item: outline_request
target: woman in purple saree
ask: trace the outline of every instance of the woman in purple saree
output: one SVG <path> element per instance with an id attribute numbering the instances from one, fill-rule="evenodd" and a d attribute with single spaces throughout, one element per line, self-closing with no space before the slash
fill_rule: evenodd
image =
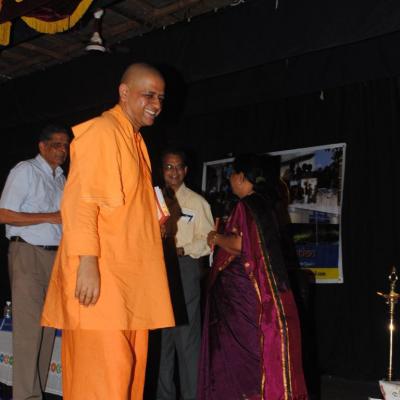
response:
<path id="1" fill-rule="evenodd" d="M 233 166 L 234 172 L 230 179 L 232 190 L 240 199 L 228 220 L 224 234 L 210 232 L 208 239 L 210 246 L 219 246 L 215 257 L 208 290 L 203 332 L 198 385 L 198 400 L 304 400 L 308 398 L 304 380 L 302 366 L 300 330 L 296 306 L 290 289 L 281 247 L 280 230 L 274 202 L 266 193 L 267 186 L 261 157 L 253 155 L 244 155 L 236 158 Z"/>

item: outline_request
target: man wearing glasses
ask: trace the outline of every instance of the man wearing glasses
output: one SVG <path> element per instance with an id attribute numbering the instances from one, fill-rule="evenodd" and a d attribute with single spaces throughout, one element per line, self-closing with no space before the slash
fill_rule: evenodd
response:
<path id="1" fill-rule="evenodd" d="M 209 205 L 204 198 L 187 187 L 184 182 L 188 169 L 186 162 L 186 155 L 181 151 L 174 149 L 167 149 L 162 156 L 162 163 L 163 177 L 166 187 L 173 191 L 181 209 L 181 215 L 177 223 L 176 244 L 179 266 L 180 277 L 183 289 L 188 323 L 179 325 L 178 320 L 175 328 L 162 329 L 160 369 L 157 390 L 157 400 L 171 400 L 176 398 L 174 381 L 173 383 L 175 352 L 176 352 L 179 370 L 181 399 L 186 400 L 192 400 L 196 399 L 197 379 L 197 368 L 201 337 L 200 288 L 200 258 L 211 253 L 206 241 L 208 232 L 213 229 L 213 219 Z"/>
<path id="2" fill-rule="evenodd" d="M 50 364 L 55 332 L 53 328 L 41 328 L 40 318 L 54 259 L 61 235 L 60 201 L 64 187 L 65 179 L 61 166 L 67 158 L 69 149 L 69 134 L 64 127 L 48 125 L 39 136 L 39 154 L 33 159 L 20 162 L 9 173 L 0 201 L 0 223 L 6 224 L 6 236 L 10 240 L 8 257 L 12 299 L 13 331 L 13 400 L 40 399 L 45 388 Z"/>

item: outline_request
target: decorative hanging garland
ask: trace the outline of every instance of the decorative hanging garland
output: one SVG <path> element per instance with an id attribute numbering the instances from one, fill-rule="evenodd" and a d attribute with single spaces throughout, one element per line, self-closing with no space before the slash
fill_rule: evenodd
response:
<path id="1" fill-rule="evenodd" d="M 93 0 L 53 0 L 45 5 L 29 11 L 26 15 L 15 15 L 15 17 L 20 17 L 28 26 L 37 31 L 42 33 L 51 34 L 62 32 L 71 29 L 81 18 L 92 4 Z M 0 45 L 7 46 L 9 43 L 11 31 L 11 21 L 6 21 L 0 24 Z M 32 3 L 32 0 L 14 0 L 22 5 Z M 6 10 L 2 8 L 3 0 L 0 0 L 0 21 L 1 19 L 1 13 Z M 15 12 L 18 12 L 18 8 L 15 6 Z"/>

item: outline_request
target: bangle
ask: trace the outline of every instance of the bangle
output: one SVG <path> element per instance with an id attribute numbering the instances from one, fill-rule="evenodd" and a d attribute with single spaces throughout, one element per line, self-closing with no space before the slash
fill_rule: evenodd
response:
<path id="1" fill-rule="evenodd" d="M 212 239 L 212 244 L 215 245 L 217 236 L 218 234 L 219 233 L 215 232 Z"/>

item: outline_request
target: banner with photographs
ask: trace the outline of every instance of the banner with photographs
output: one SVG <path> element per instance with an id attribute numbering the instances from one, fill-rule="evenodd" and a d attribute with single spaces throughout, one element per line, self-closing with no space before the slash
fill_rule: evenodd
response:
<path id="1" fill-rule="evenodd" d="M 289 194 L 289 204 L 288 209 L 291 221 L 291 231 L 296 250 L 298 262 L 301 268 L 309 269 L 313 272 L 317 283 L 343 283 L 343 276 L 341 242 L 341 230 L 340 226 L 345 164 L 345 143 L 336 144 L 274 152 L 268 155 L 279 157 L 281 181 L 285 183 Z M 233 157 L 204 163 L 203 170 L 202 190 L 212 207 L 215 216 L 228 216 L 236 200 L 230 189 L 229 179 L 232 169 Z"/>

